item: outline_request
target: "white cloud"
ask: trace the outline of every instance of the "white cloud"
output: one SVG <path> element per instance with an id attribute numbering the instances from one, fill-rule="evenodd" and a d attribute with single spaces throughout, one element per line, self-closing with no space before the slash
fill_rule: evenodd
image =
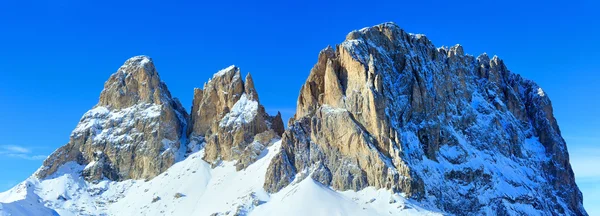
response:
<path id="1" fill-rule="evenodd" d="M 22 159 L 29 160 L 41 160 L 46 159 L 46 155 L 33 154 L 33 151 L 29 148 L 24 147 L 15 145 L 0 145 L 0 156 L 4 156 L 9 157 Z"/>
<path id="2" fill-rule="evenodd" d="M 14 145 L 2 145 L 4 146 L 0 146 L 0 148 L 6 151 L 10 152 L 23 153 L 27 153 L 31 152 L 31 150 L 26 148 Z"/>

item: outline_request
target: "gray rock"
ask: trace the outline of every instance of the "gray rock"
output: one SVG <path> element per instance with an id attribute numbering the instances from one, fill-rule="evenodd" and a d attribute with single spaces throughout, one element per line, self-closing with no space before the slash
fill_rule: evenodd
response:
<path id="1" fill-rule="evenodd" d="M 88 180 L 100 180 L 104 178 L 112 180 L 137 179 L 149 179 L 163 172 L 173 164 L 180 155 L 180 148 L 185 148 L 185 143 L 180 143 L 184 139 L 188 116 L 178 100 L 172 97 L 165 84 L 161 81 L 152 61 L 148 56 L 137 56 L 128 60 L 109 79 L 105 84 L 98 104 L 84 115 L 71 135 L 69 143 L 57 150 L 44 161 L 43 167 L 36 172 L 36 176 L 42 179 L 49 177 L 61 166 L 68 162 L 73 161 L 83 165 L 88 165 L 82 175 Z"/>
<path id="2" fill-rule="evenodd" d="M 477 58 L 465 54 L 461 45 L 437 48 L 424 36 L 406 33 L 392 22 L 350 32 L 342 44 L 324 49 L 321 53 L 298 97 L 297 112 L 282 137 L 281 152 L 272 160 L 266 175 L 265 190 L 274 193 L 291 183 L 298 172 L 309 170 L 313 179 L 339 190 L 360 190 L 366 187 L 388 188 L 455 215 L 504 214 L 509 210 L 514 214 L 569 215 L 586 215 L 582 202 L 582 195 L 575 183 L 565 143 L 561 136 L 548 96 L 535 83 L 509 71 L 499 57 L 490 58 L 484 54 Z"/>
<path id="3" fill-rule="evenodd" d="M 195 91 L 191 116 L 191 126 L 188 132 L 190 138 L 203 137 L 206 142 L 204 159 L 216 165 L 221 160 L 238 160 L 236 166 L 238 170 L 243 169 L 256 160 L 262 151 L 274 140 L 279 138 L 283 132 L 283 124 L 280 113 L 276 116 L 269 116 L 260 102 L 250 73 L 242 82 L 239 68 L 231 66 L 216 73 L 209 82 L 205 84 L 203 90 L 197 89 Z"/>

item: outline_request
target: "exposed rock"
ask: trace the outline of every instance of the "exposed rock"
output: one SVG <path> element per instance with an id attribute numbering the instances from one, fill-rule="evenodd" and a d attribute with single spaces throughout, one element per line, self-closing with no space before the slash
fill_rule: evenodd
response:
<path id="1" fill-rule="evenodd" d="M 191 126 L 188 132 L 190 138 L 203 137 L 206 142 L 205 149 L 205 160 L 214 164 L 221 160 L 237 160 L 237 170 L 242 169 L 256 160 L 262 150 L 283 133 L 283 124 L 280 113 L 274 117 L 267 114 L 264 108 L 259 102 L 258 94 L 254 87 L 253 79 L 249 73 L 242 82 L 239 68 L 231 66 L 216 73 L 210 81 L 204 85 L 203 90 L 197 89 L 195 91 L 191 116 Z"/>
<path id="2" fill-rule="evenodd" d="M 161 81 L 152 61 L 148 56 L 137 56 L 128 60 L 109 79 L 105 84 L 98 104 L 84 115 L 71 135 L 69 143 L 57 150 L 44 161 L 44 165 L 35 174 L 42 179 L 54 173 L 59 167 L 67 162 L 72 161 L 87 166 L 83 174 L 87 180 L 99 180 L 105 178 L 112 180 L 137 179 L 146 179 L 151 178 L 161 173 L 175 163 L 185 150 L 185 131 L 188 117 L 186 112 L 177 99 L 172 98 L 165 84 Z"/>
<path id="3" fill-rule="evenodd" d="M 575 183 L 565 143 L 561 136 L 548 96 L 534 83 L 510 72 L 498 57 L 489 58 L 485 53 L 477 58 L 465 54 L 461 46 L 436 48 L 425 36 L 406 33 L 392 22 L 350 32 L 342 44 L 324 49 L 321 53 L 298 97 L 297 112 L 282 137 L 281 152 L 273 159 L 266 175 L 265 189 L 270 192 L 276 192 L 293 182 L 299 173 L 308 173 L 313 179 L 339 190 L 359 190 L 369 186 L 393 189 L 449 213 L 460 215 L 505 214 L 507 209 L 516 214 L 552 214 L 587 215 L 582 205 L 582 195 Z"/>
<path id="4" fill-rule="evenodd" d="M 87 165 L 83 171 L 82 175 L 87 181 L 101 180 L 105 177 L 109 179 L 119 179 L 118 173 L 107 157 L 103 152 L 99 151 L 93 153 L 93 160 Z"/>
<path id="5" fill-rule="evenodd" d="M 176 193 L 174 196 L 174 198 L 178 199 L 184 197 L 185 197 L 185 195 L 181 193 Z"/>

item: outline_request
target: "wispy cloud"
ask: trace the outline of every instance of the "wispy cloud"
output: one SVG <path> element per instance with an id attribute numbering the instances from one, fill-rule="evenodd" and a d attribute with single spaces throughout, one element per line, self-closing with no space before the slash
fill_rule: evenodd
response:
<path id="1" fill-rule="evenodd" d="M 7 151 L 19 153 L 30 153 L 31 151 L 31 150 L 26 148 L 14 145 L 5 145 L 1 146 L 1 148 Z"/>
<path id="2" fill-rule="evenodd" d="M 0 156 L 10 157 L 15 158 L 29 160 L 42 160 L 46 158 L 46 156 L 44 155 L 36 154 L 35 155 L 31 149 L 26 147 L 14 145 L 0 145 Z"/>

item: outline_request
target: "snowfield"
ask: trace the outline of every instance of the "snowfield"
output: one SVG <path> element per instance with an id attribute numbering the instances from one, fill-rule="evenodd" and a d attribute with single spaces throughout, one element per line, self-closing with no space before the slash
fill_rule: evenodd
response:
<path id="1" fill-rule="evenodd" d="M 442 215 L 419 207 L 418 204 L 406 199 L 400 194 L 393 194 L 390 190 L 369 188 L 357 192 L 351 191 L 340 192 L 322 185 L 311 178 L 305 178 L 294 183 L 275 194 L 270 194 L 264 191 L 263 186 L 268 165 L 281 147 L 279 140 L 263 151 L 259 160 L 243 170 L 237 172 L 233 161 L 223 162 L 213 168 L 202 159 L 204 152 L 200 151 L 190 155 L 184 160 L 174 165 L 165 172 L 151 180 L 130 180 L 119 182 L 106 180 L 94 183 L 86 182 L 80 175 L 85 166 L 73 162 L 63 165 L 57 173 L 44 180 L 31 177 L 11 190 L 0 194 L 0 216 L 39 215 L 192 215 Z"/>

